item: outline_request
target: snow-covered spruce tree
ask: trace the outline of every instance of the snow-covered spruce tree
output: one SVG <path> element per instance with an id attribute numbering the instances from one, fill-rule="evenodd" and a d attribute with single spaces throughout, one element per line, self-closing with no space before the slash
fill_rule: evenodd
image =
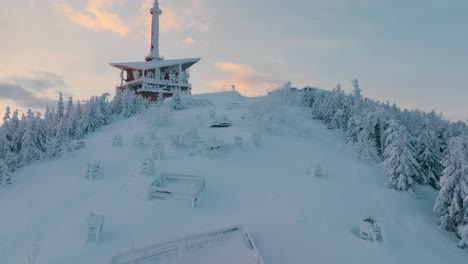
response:
<path id="1" fill-rule="evenodd" d="M 9 167 L 3 159 L 0 159 L 0 186 L 3 185 L 10 185 L 11 183 L 11 175 Z"/>
<path id="2" fill-rule="evenodd" d="M 18 167 L 18 155 L 21 148 L 21 140 L 24 133 L 25 127 L 25 122 L 21 122 L 18 116 L 18 110 L 15 110 L 11 118 L 8 123 L 11 130 L 11 140 L 9 143 L 8 151 L 7 152 L 5 161 L 6 161 L 8 167 L 13 171 Z M 25 119 L 23 114 L 23 120 Z"/>
<path id="3" fill-rule="evenodd" d="M 135 94 L 132 90 L 127 89 L 123 92 L 122 97 L 122 108 L 121 113 L 120 115 L 125 118 L 127 118 L 135 115 L 139 113 L 148 105 L 147 100 L 140 96 Z"/>
<path id="4" fill-rule="evenodd" d="M 113 99 L 110 105 L 111 110 L 113 114 L 113 115 L 118 116 L 120 115 L 122 111 L 123 99 L 123 93 L 122 89 L 117 89 Z"/>
<path id="5" fill-rule="evenodd" d="M 338 109 L 333 116 L 328 126 L 328 128 L 333 130 L 336 129 L 341 129 L 346 130 L 347 126 L 347 117 L 345 111 L 341 109 Z"/>
<path id="6" fill-rule="evenodd" d="M 65 110 L 64 116 L 66 120 L 69 120 L 74 109 L 73 98 L 71 97 L 69 97 L 66 105 Z"/>
<path id="7" fill-rule="evenodd" d="M 96 114 L 97 108 L 94 96 L 93 98 L 92 96 L 84 105 L 83 113 L 80 124 L 81 128 L 84 133 L 85 134 L 89 132 L 94 132 L 99 126 L 99 121 L 97 117 L 97 112 Z"/>
<path id="8" fill-rule="evenodd" d="M 169 107 L 174 110 L 181 110 L 185 109 L 185 106 L 183 104 L 180 92 L 177 90 L 176 90 L 173 95 L 169 100 Z"/>
<path id="9" fill-rule="evenodd" d="M 311 108 L 314 103 L 315 98 L 315 94 L 316 88 L 306 86 L 306 87 L 303 88 L 301 92 L 301 102 L 300 100 L 301 105 L 306 107 Z"/>
<path id="10" fill-rule="evenodd" d="M 107 99 L 110 95 L 107 93 L 103 93 L 100 97 L 96 98 L 97 108 L 97 117 L 101 126 L 108 125 L 111 121 L 111 119 L 112 115 L 110 106 L 107 100 Z"/>
<path id="11" fill-rule="evenodd" d="M 59 97 L 57 105 L 57 109 L 55 121 L 60 122 L 64 116 L 65 112 L 65 109 L 63 97 L 61 92 L 59 92 Z"/>
<path id="12" fill-rule="evenodd" d="M 416 159 L 421 166 L 421 173 L 424 178 L 424 183 L 427 183 L 436 189 L 439 189 L 439 180 L 442 173 L 442 169 L 441 162 L 442 158 L 436 135 L 429 122 L 427 120 L 421 128 L 419 134 L 417 138 L 415 149 L 416 149 Z"/>
<path id="13" fill-rule="evenodd" d="M 464 226 L 468 225 L 468 159 L 467 155 L 468 151 L 468 140 L 464 137 L 450 138 L 447 153 L 442 162 L 444 168 L 440 183 L 441 188 L 440 190 L 434 207 L 434 211 L 440 214 L 440 224 L 443 229 L 454 232 L 457 232 L 459 236 L 466 235 L 459 233 Z M 466 241 L 461 245 L 466 246 Z"/>
<path id="14" fill-rule="evenodd" d="M 363 111 L 360 115 L 356 115 L 350 118 L 348 124 L 347 137 L 346 142 L 355 149 L 361 159 L 365 161 L 376 161 L 380 160 L 379 150 L 381 137 L 380 131 L 376 129 L 379 128 L 379 118 L 375 111 L 372 107 Z"/>
<path id="15" fill-rule="evenodd" d="M 84 134 L 84 132 L 81 126 L 81 121 L 83 112 L 82 107 L 80 102 L 78 101 L 76 105 L 72 111 L 68 120 L 68 124 L 70 135 L 71 138 L 76 139 L 81 139 Z"/>
<path id="16" fill-rule="evenodd" d="M 38 136 L 36 129 L 36 121 L 31 109 L 28 109 L 27 116 L 25 122 L 26 122 L 26 126 L 21 142 L 21 148 L 18 155 L 18 161 L 20 166 L 29 165 L 32 161 L 40 160 L 42 156 L 42 152 L 38 144 L 38 140 L 37 136 Z"/>
<path id="17" fill-rule="evenodd" d="M 0 127 L 0 159 L 4 159 L 6 156 L 6 139 L 5 132 L 3 127 Z"/>
<path id="18" fill-rule="evenodd" d="M 42 151 L 41 158 L 45 158 L 47 150 L 47 142 L 48 140 L 51 136 L 51 132 L 49 127 L 47 127 L 46 122 L 41 116 L 38 112 L 35 117 L 35 123 L 36 127 L 35 132 L 37 140 L 37 145 L 40 150 Z"/>
<path id="19" fill-rule="evenodd" d="M 468 224 L 464 224 L 466 225 L 460 225 L 458 229 L 458 235 L 459 235 L 461 239 L 459 243 L 458 242 L 458 247 L 462 249 L 467 249 L 468 247 Z"/>
<path id="20" fill-rule="evenodd" d="M 317 90 L 315 94 L 313 106 L 312 104 L 311 109 L 312 117 L 315 119 L 322 120 L 324 119 L 322 111 L 323 107 L 322 107 L 325 97 L 325 92 L 321 91 L 322 90 Z"/>
<path id="21" fill-rule="evenodd" d="M 352 94 L 354 98 L 361 100 L 362 98 L 361 89 L 359 83 L 357 79 L 353 79 L 352 81 L 351 79 L 351 82 L 353 86 L 353 90 Z"/>
<path id="22" fill-rule="evenodd" d="M 385 158 L 385 163 L 387 170 L 387 175 L 386 186 L 390 188 L 405 191 L 410 190 L 415 191 L 416 184 L 422 182 L 422 179 L 420 175 L 420 166 L 415 158 L 414 150 L 410 143 L 409 135 L 405 128 L 393 120 L 391 120 L 387 129 L 385 132 L 387 136 L 386 138 L 384 154 Z"/>

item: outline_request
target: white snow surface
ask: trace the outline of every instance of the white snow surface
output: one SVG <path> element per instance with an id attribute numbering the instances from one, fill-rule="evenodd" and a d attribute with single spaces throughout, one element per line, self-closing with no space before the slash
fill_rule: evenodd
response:
<path id="1" fill-rule="evenodd" d="M 109 263 L 114 255 L 130 250 L 133 245 L 138 248 L 208 229 L 240 224 L 247 226 L 260 254 L 266 264 L 303 263 L 454 263 L 468 263 L 468 254 L 456 247 L 457 237 L 436 227 L 437 216 L 431 211 L 437 192 L 427 187 L 420 188 L 416 195 L 384 188 L 385 177 L 383 169 L 378 166 L 363 164 L 345 144 L 343 132 L 327 130 L 323 124 L 310 118 L 305 109 L 289 108 L 285 114 L 292 123 L 279 127 L 275 133 L 262 134 L 262 146 L 254 146 L 251 140 L 253 128 L 240 122 L 248 104 L 236 109 L 225 110 L 228 103 L 258 100 L 254 98 L 241 98 L 230 92 L 196 95 L 211 101 L 214 105 L 172 113 L 167 126 L 158 128 L 158 140 L 166 145 L 164 159 L 157 161 L 155 171 L 199 175 L 205 176 L 206 186 L 195 209 L 178 200 L 148 200 L 146 192 L 154 177 L 146 177 L 140 174 L 142 161 L 151 155 L 152 147 L 145 113 L 114 123 L 86 136 L 86 148 L 72 153 L 68 159 L 40 162 L 18 170 L 13 176 L 14 182 L 10 187 L 0 189 L 0 264 L 28 263 L 27 256 L 37 244 L 40 250 L 35 264 Z M 188 130 L 198 124 L 197 113 L 206 124 L 198 130 L 201 136 L 215 136 L 227 144 L 226 150 L 213 157 L 190 156 L 190 150 L 172 147 L 170 137 L 175 131 Z M 361 240 L 358 236 L 358 227 L 361 219 L 369 217 L 380 218 L 383 226 L 384 243 L 375 243 Z M 86 243 L 87 217 L 91 212 L 106 216 L 100 243 Z M 208 128 L 209 114 L 213 109 L 217 116 L 227 115 L 235 126 L 227 128 Z M 99 178 L 92 180 L 84 178 L 87 162 L 100 161 L 102 172 Z M 323 179 L 305 173 L 313 164 L 322 164 L 326 175 Z M 217 263 L 221 263 L 219 252 L 225 252 L 225 258 L 232 262 L 237 256 L 228 247 L 224 250 L 213 252 Z M 142 147 L 132 146 L 132 140 L 137 133 L 145 134 L 146 145 Z M 123 147 L 112 147 L 112 141 L 115 135 L 122 135 Z M 236 148 L 234 142 L 235 136 L 243 136 L 245 144 L 242 149 Z M 196 261 L 180 258 L 167 263 L 192 263 Z"/>

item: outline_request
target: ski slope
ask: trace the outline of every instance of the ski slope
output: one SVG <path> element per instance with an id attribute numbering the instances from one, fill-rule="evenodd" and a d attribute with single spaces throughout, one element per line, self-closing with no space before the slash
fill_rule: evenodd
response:
<path id="1" fill-rule="evenodd" d="M 183 201 L 171 200 L 147 200 L 147 188 L 156 177 L 144 177 L 140 172 L 143 160 L 151 155 L 153 141 L 149 139 L 148 113 L 114 123 L 86 136 L 86 148 L 72 152 L 69 158 L 38 163 L 20 169 L 13 175 L 14 183 L 11 187 L 0 189 L 0 263 L 28 263 L 27 256 L 34 244 L 40 249 L 36 264 L 110 263 L 113 256 L 129 250 L 178 238 L 182 235 L 227 226 L 242 224 L 247 226 L 259 252 L 266 264 L 303 263 L 435 263 L 467 263 L 468 254 L 456 247 L 457 240 L 453 234 L 440 230 L 436 225 L 437 216 L 431 211 L 437 193 L 429 188 L 420 188 L 416 195 L 384 188 L 384 172 L 382 168 L 362 163 L 345 144 L 342 132 L 327 130 L 324 125 L 308 117 L 305 109 L 289 108 L 285 114 L 291 122 L 278 128 L 274 133 L 262 134 L 262 146 L 254 146 L 251 141 L 252 128 L 243 122 L 241 116 L 247 111 L 244 103 L 240 108 L 227 110 L 226 105 L 233 102 L 247 103 L 256 100 L 239 97 L 232 92 L 196 95 L 210 101 L 214 105 L 175 112 L 170 115 L 168 124 L 157 129 L 158 141 L 165 144 L 165 158 L 156 162 L 155 171 L 205 176 L 206 184 L 195 209 Z M 225 140 L 226 150 L 213 157 L 191 156 L 189 149 L 180 149 L 171 145 L 170 135 L 197 126 L 201 136 Z M 360 220 L 369 216 L 382 219 L 384 242 L 374 243 L 361 240 L 357 235 Z M 91 212 L 106 216 L 100 243 L 86 243 L 87 217 Z M 227 128 L 208 128 L 209 111 L 215 111 L 217 116 L 227 115 L 235 126 Z M 93 181 L 84 178 L 87 162 L 101 161 L 102 175 Z M 306 173 L 311 164 L 318 163 L 325 168 L 326 178 L 317 178 Z M 216 252 L 217 264 L 221 258 L 220 251 L 233 263 L 244 263 L 227 248 Z M 145 134 L 146 145 L 141 147 L 131 145 L 137 133 Z M 234 145 L 234 136 L 243 136 L 245 145 L 241 150 Z M 112 147 L 112 141 L 115 135 L 122 135 L 123 147 Z M 169 263 L 196 263 L 186 257 Z M 208 256 L 211 252 L 209 247 L 202 252 Z M 201 115 L 201 122 L 195 117 Z"/>

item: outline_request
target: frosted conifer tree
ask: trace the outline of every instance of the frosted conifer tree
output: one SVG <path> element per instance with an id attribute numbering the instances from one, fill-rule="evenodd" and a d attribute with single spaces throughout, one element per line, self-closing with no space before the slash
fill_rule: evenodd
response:
<path id="1" fill-rule="evenodd" d="M 428 183 L 436 189 L 439 189 L 439 179 L 442 172 L 441 160 L 442 160 L 437 138 L 434 131 L 431 129 L 430 124 L 426 121 L 423 125 L 418 136 L 415 149 L 416 149 L 416 158 L 418 162 L 421 166 L 421 173 L 424 177 L 424 183 Z"/>
<path id="2" fill-rule="evenodd" d="M 111 119 L 111 110 L 107 102 L 107 98 L 110 94 L 106 93 L 95 99 L 96 109 L 96 115 L 98 120 L 99 126 L 103 126 L 109 124 Z"/>
<path id="3" fill-rule="evenodd" d="M 96 115 L 96 104 L 95 99 L 93 96 L 91 99 L 87 101 L 84 105 L 83 114 L 81 120 L 81 127 L 84 133 L 90 132 L 94 132 L 99 126 L 99 121 Z"/>
<path id="4" fill-rule="evenodd" d="M 127 89 L 123 92 L 122 99 L 122 110 L 121 115 L 122 117 L 127 118 L 132 116 L 138 113 L 140 113 L 144 106 L 143 103 L 144 103 L 144 99 L 140 96 L 136 95 L 133 91 Z"/>
<path id="5" fill-rule="evenodd" d="M 121 114 L 122 110 L 123 93 L 122 89 L 117 89 L 117 90 L 111 103 L 111 109 L 113 114 L 117 116 Z"/>
<path id="6" fill-rule="evenodd" d="M 359 83 L 357 79 L 353 79 L 352 81 L 351 79 L 351 82 L 353 86 L 353 96 L 357 99 L 362 99 L 361 89 L 359 85 Z"/>
<path id="7" fill-rule="evenodd" d="M 15 130 L 12 125 L 10 121 L 10 108 L 7 106 L 5 114 L 3 118 L 2 132 L 3 142 L 2 144 L 4 156 L 6 157 L 9 151 L 10 153 L 11 151 L 11 143 Z"/>
<path id="8" fill-rule="evenodd" d="M 17 168 L 19 164 L 18 163 L 18 155 L 21 148 L 21 140 L 25 130 L 25 126 L 26 122 L 21 122 L 19 118 L 18 117 L 18 110 L 14 110 L 12 117 L 9 122 L 11 128 L 13 132 L 11 141 L 10 142 L 9 150 L 10 150 L 7 154 L 6 158 L 6 162 L 9 168 L 13 170 Z M 25 120 L 24 115 L 23 113 L 23 118 L 21 119 Z"/>
<path id="9" fill-rule="evenodd" d="M 449 144 L 447 153 L 442 162 L 444 168 L 440 183 L 441 188 L 435 203 L 434 210 L 440 214 L 440 224 L 442 228 L 449 231 L 458 232 L 461 227 L 468 224 L 468 160 L 467 156 L 468 150 L 468 143 L 466 138 L 462 137 L 456 137 L 449 140 Z"/>
<path id="10" fill-rule="evenodd" d="M 357 115 L 355 115 L 350 118 L 347 125 L 348 129 L 347 132 L 346 143 L 352 145 L 356 142 L 358 141 L 358 137 L 362 129 L 361 126 L 362 119 L 361 116 Z"/>
<path id="11" fill-rule="evenodd" d="M 4 159 L 6 156 L 6 144 L 7 144 L 5 131 L 3 127 L 0 127 L 0 159 Z"/>
<path id="12" fill-rule="evenodd" d="M 35 132 L 37 140 L 37 145 L 38 147 L 41 151 L 41 160 L 45 156 L 47 149 L 47 141 L 49 138 L 51 134 L 50 130 L 47 126 L 45 120 L 41 118 L 40 114 L 37 114 L 35 118 L 37 120 L 35 121 L 36 127 Z"/>
<path id="13" fill-rule="evenodd" d="M 347 126 L 346 123 L 347 123 L 345 114 L 343 110 L 342 109 L 338 109 L 333 116 L 328 127 L 330 129 L 343 129 Z"/>
<path id="14" fill-rule="evenodd" d="M 67 102 L 64 115 L 66 120 L 69 120 L 74 109 L 74 106 L 72 97 L 69 97 Z"/>
<path id="15" fill-rule="evenodd" d="M 64 116 L 65 112 L 64 102 L 63 97 L 61 92 L 59 92 L 59 99 L 57 105 L 57 109 L 56 118 L 57 122 L 61 120 Z"/>
<path id="16" fill-rule="evenodd" d="M 11 174 L 7 164 L 6 163 L 3 159 L 0 159 L 0 185 L 7 185 L 11 184 Z"/>
<path id="17" fill-rule="evenodd" d="M 27 113 L 27 119 L 23 122 L 26 122 L 26 126 L 21 142 L 21 148 L 19 152 L 18 159 L 19 164 L 22 166 L 28 165 L 32 162 L 41 158 L 42 153 L 38 145 L 38 141 L 37 137 L 35 119 L 34 115 L 30 108 Z"/>
<path id="18" fill-rule="evenodd" d="M 80 102 L 78 101 L 76 105 L 72 111 L 68 120 L 68 126 L 70 134 L 70 137 L 75 139 L 79 139 L 82 137 L 84 133 L 81 126 L 82 112 L 82 107 Z"/>
<path id="19" fill-rule="evenodd" d="M 462 226 L 459 226 L 458 231 L 458 233 L 461 239 L 459 243 L 458 242 L 458 247 L 462 249 L 467 249 L 468 247 L 468 224 L 466 224 Z"/>
<path id="20" fill-rule="evenodd" d="M 384 153 L 385 159 L 385 164 L 387 168 L 387 178 L 386 183 L 387 187 L 403 191 L 410 190 L 414 191 L 417 183 L 422 181 L 420 174 L 420 167 L 415 158 L 413 147 L 411 146 L 408 133 L 405 128 L 398 124 L 396 121 L 392 120 L 390 123 L 388 128 L 385 132 L 387 135 Z"/>
<path id="21" fill-rule="evenodd" d="M 184 104 L 183 106 L 181 95 L 179 91 L 177 90 L 176 90 L 173 95 L 170 99 L 169 104 L 171 109 L 178 110 L 183 110 L 184 108 Z"/>

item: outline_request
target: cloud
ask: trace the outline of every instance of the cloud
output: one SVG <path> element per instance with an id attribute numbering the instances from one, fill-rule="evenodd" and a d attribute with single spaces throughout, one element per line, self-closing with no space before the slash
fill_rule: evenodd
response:
<path id="1" fill-rule="evenodd" d="M 48 105 L 54 104 L 56 100 L 46 96 L 50 93 L 56 94 L 59 89 L 66 89 L 68 86 L 61 76 L 50 72 L 40 71 L 35 71 L 30 74 L 30 76 L 12 77 L 4 80 L 0 80 L 0 99 L 13 101 L 13 102 L 22 107 L 29 108 L 42 108 Z"/>
<path id="2" fill-rule="evenodd" d="M 56 87 L 59 88 L 67 88 L 67 85 L 61 76 L 56 74 L 44 71 L 37 71 L 33 73 L 34 77 L 13 77 L 8 80 L 13 83 L 25 87 L 30 90 L 35 91 L 41 91 Z"/>
<path id="3" fill-rule="evenodd" d="M 23 107 L 30 108 L 42 108 L 48 105 L 52 105 L 55 101 L 50 98 L 37 96 L 35 93 L 16 84 L 0 82 L 0 99 L 11 100 Z"/>
<path id="4" fill-rule="evenodd" d="M 96 32 L 107 31 L 119 34 L 124 37 L 127 36 L 130 31 L 129 27 L 119 18 L 119 16 L 106 10 L 106 9 L 114 4 L 112 0 L 88 0 L 85 6 L 85 12 L 82 12 L 64 3 L 57 2 L 53 5 L 56 12 L 64 16 L 73 22 L 86 28 Z"/>
<path id="5" fill-rule="evenodd" d="M 236 89 L 240 92 L 245 95 L 254 96 L 264 93 L 269 90 L 277 86 L 278 82 L 274 81 L 271 74 L 266 73 L 262 72 L 255 68 L 249 65 L 242 64 L 238 64 L 230 62 L 221 61 L 215 63 L 215 68 L 220 72 L 221 78 L 213 80 L 208 83 L 209 86 L 218 88 L 227 85 L 236 85 Z"/>
<path id="6" fill-rule="evenodd" d="M 266 56 L 264 56 L 263 59 L 265 62 L 272 64 L 284 64 L 284 61 L 274 56 L 268 55 Z"/>
<path id="7" fill-rule="evenodd" d="M 186 38 L 182 41 L 186 44 L 193 44 L 195 41 L 195 39 L 191 37 L 188 37 Z"/>

